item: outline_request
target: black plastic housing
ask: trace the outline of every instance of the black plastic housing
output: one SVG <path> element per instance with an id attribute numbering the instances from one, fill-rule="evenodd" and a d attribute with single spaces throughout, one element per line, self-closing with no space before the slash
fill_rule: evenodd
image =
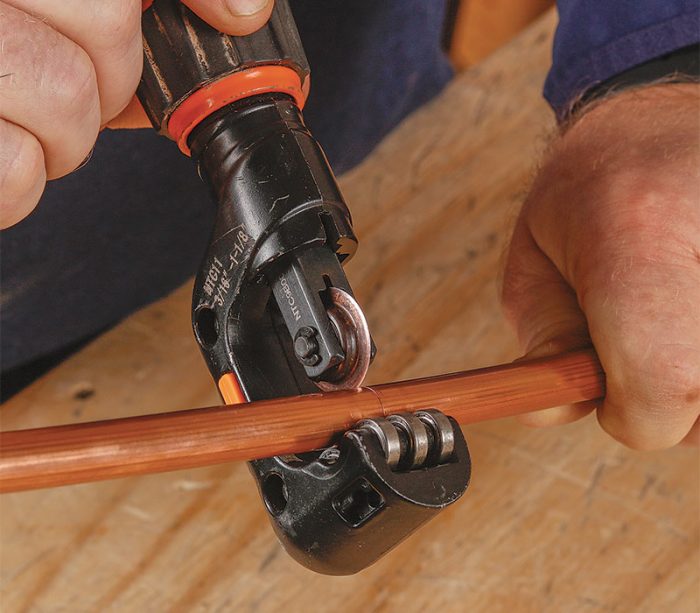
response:
<path id="1" fill-rule="evenodd" d="M 351 226 L 351 218 L 323 152 L 302 121 L 300 110 L 290 98 L 279 94 L 268 94 L 237 102 L 211 116 L 195 129 L 188 141 L 201 174 L 212 189 L 219 206 L 211 240 L 193 290 L 193 324 L 202 352 L 216 381 L 225 372 L 234 372 L 248 400 L 288 396 L 318 390 L 294 355 L 291 336 L 271 292 L 280 278 L 293 278 L 302 269 L 304 284 L 288 283 L 296 304 L 308 306 L 301 309 L 300 324 L 327 318 L 320 296 L 328 284 L 352 293 L 340 263 L 355 253 L 357 242 Z M 328 361 L 339 348 L 329 349 Z M 331 331 L 329 343 L 337 340 Z"/>
<path id="2" fill-rule="evenodd" d="M 336 575 L 354 574 L 372 564 L 445 508 L 461 497 L 470 482 L 471 462 L 466 442 L 458 425 L 451 419 L 455 436 L 455 450 L 450 461 L 441 465 L 407 471 L 395 471 L 389 468 L 379 440 L 374 433 L 363 429 L 347 431 L 337 448 L 299 458 L 295 456 L 270 458 L 249 463 L 263 498 L 268 508 L 275 532 L 289 554 L 306 567 L 323 574 Z"/>

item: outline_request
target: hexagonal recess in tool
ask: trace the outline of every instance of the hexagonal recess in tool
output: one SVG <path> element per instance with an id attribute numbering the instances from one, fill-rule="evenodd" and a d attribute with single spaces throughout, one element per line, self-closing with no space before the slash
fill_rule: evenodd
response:
<path id="1" fill-rule="evenodd" d="M 333 500 L 333 507 L 343 520 L 350 526 L 354 528 L 361 525 L 378 512 L 385 506 L 385 501 L 381 494 L 364 478 L 360 478 L 351 485 Z"/>

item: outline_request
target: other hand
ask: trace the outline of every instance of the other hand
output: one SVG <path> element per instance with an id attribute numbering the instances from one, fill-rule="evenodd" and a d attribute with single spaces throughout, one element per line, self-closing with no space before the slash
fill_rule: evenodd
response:
<path id="1" fill-rule="evenodd" d="M 667 448 L 683 441 L 698 443 L 700 439 L 700 116 L 700 86 L 693 84 L 664 84 L 628 90 L 592 106 L 550 148 L 520 214 L 510 246 L 504 275 L 503 302 L 527 354 L 534 357 L 594 344 L 607 377 L 607 396 L 599 406 L 592 403 L 552 409 L 522 417 L 522 421 L 535 427 L 571 422 L 596 409 L 599 423 L 614 438 L 635 449 Z"/>

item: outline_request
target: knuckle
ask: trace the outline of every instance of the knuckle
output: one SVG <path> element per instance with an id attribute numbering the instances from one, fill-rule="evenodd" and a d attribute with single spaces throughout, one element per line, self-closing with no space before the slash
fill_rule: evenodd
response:
<path id="1" fill-rule="evenodd" d="M 26 102 L 30 96 L 35 100 L 34 104 L 41 104 L 48 112 L 57 108 L 61 109 L 67 104 L 73 104 L 76 93 L 96 94 L 96 85 L 93 65 L 87 53 L 79 46 L 73 43 L 40 21 L 27 16 L 23 19 L 11 12 L 6 19 L 0 19 L 0 40 L 2 40 L 2 53 L 0 53 L 0 68 L 11 77 L 7 82 L 15 88 L 6 95 L 14 94 L 13 102 L 19 97 Z M 84 97 L 76 102 L 85 102 Z"/>
<path id="2" fill-rule="evenodd" d="M 674 345 L 667 348 L 659 357 L 661 364 L 657 376 L 659 383 L 659 390 L 662 400 L 668 399 L 672 406 L 676 406 L 681 410 L 685 410 L 689 407 L 696 407 L 700 405 L 700 347 L 693 348 Z"/>
<path id="3" fill-rule="evenodd" d="M 668 447 L 677 443 L 700 414 L 700 347 L 682 343 L 667 343 L 645 351 L 647 355 L 643 360 L 635 355 L 626 356 L 622 375 L 613 370 L 609 375 L 609 398 L 614 398 L 618 410 L 612 409 L 600 424 L 615 438 L 632 449 L 648 450 Z"/>
<path id="4" fill-rule="evenodd" d="M 97 81 L 94 66 L 88 55 L 76 46 L 75 50 L 66 59 L 65 66 L 66 86 L 63 92 L 62 101 L 69 107 L 83 112 L 93 106 L 98 98 Z"/>
<path id="5" fill-rule="evenodd" d="M 666 449 L 672 447 L 680 442 L 686 432 L 675 427 L 670 427 L 662 422 L 653 422 L 641 423 L 639 419 L 637 423 L 618 423 L 603 419 L 599 416 L 598 420 L 603 430 L 614 439 L 626 447 L 638 451 L 652 451 Z"/>
<path id="6" fill-rule="evenodd" d="M 681 343 L 665 343 L 652 348 L 645 359 L 628 358 L 632 365 L 629 376 L 624 380 L 623 389 L 633 397 L 640 393 L 634 391 L 639 389 L 651 406 L 683 407 L 700 403 L 700 348 Z"/>
<path id="7" fill-rule="evenodd" d="M 0 68 L 10 76 L 0 102 L 3 106 L 3 116 L 17 125 L 25 126 L 41 143 L 45 157 L 46 177 L 51 178 L 62 176 L 77 166 L 92 147 L 99 131 L 100 119 L 100 103 L 95 68 L 87 52 L 40 21 L 26 16 L 19 11 L 9 11 L 7 20 L 0 19 L 0 35 L 6 31 L 7 37 L 2 37 L 3 51 L 0 55 Z"/>
<path id="8" fill-rule="evenodd" d="M 6 13 L 2 14 L 0 20 L 0 40 L 2 44 L 0 50 L 0 69 L 5 76 L 3 80 L 3 94 L 9 96 L 13 90 L 19 95 L 24 94 L 28 86 L 35 80 L 40 67 L 35 50 L 46 44 L 41 35 L 41 30 L 31 18 L 21 19 L 21 12 L 11 9 Z"/>
<path id="9" fill-rule="evenodd" d="M 141 4 L 132 0 L 115 0 L 111 2 L 95 3 L 94 26 L 91 34 L 90 51 L 94 58 L 97 69 L 101 100 L 102 122 L 105 123 L 118 114 L 128 103 L 136 90 L 142 67 L 142 45 L 140 32 Z"/>
<path id="10" fill-rule="evenodd" d="M 651 440 L 645 437 L 641 437 L 634 433 L 626 429 L 611 429 L 605 421 L 600 421 L 601 428 L 608 433 L 613 439 L 630 449 L 641 451 L 650 451 L 668 446 L 655 440 Z"/>
<path id="11" fill-rule="evenodd" d="M 41 91 L 42 101 L 48 113 L 53 113 L 64 120 L 89 120 L 94 109 L 99 102 L 95 69 L 87 53 L 78 46 L 71 44 L 46 55 L 41 64 L 38 82 L 44 84 Z"/>
<path id="12" fill-rule="evenodd" d="M 98 2 L 91 5 L 94 12 L 91 28 L 91 38 L 102 50 L 114 52 L 123 50 L 138 40 L 140 29 L 140 4 L 131 0 L 113 0 L 109 2 Z"/>
<path id="13" fill-rule="evenodd" d="M 613 393 L 609 392 L 602 407 L 597 414 L 598 421 L 602 429 L 614 439 L 628 448 L 643 451 L 658 449 L 673 445 L 675 441 L 669 441 L 667 433 L 663 423 L 653 418 L 644 412 L 639 410 L 640 406 L 625 399 L 618 403 Z"/>
<path id="14" fill-rule="evenodd" d="M 101 113 L 97 82 L 94 66 L 86 53 L 76 45 L 71 52 L 64 54 L 54 75 L 54 86 L 51 104 L 55 117 L 61 117 L 61 125 L 55 125 L 50 146 L 47 151 L 47 166 L 49 178 L 57 178 L 71 171 L 80 164 L 93 146 L 99 131 Z M 58 130 L 62 135 L 59 143 Z"/>
<path id="15" fill-rule="evenodd" d="M 26 131 L 8 122 L 0 121 L 0 140 L 3 144 L 0 163 L 0 226 L 4 228 L 14 224 L 31 211 L 39 199 L 45 180 L 44 154 L 39 141 Z"/>
<path id="16" fill-rule="evenodd" d="M 0 140 L 3 144 L 2 155 L 0 162 L 0 190 L 3 195 L 3 199 L 16 199 L 31 189 L 37 178 L 44 173 L 44 161 L 42 148 L 36 139 L 20 128 L 3 121 L 0 124 Z"/>

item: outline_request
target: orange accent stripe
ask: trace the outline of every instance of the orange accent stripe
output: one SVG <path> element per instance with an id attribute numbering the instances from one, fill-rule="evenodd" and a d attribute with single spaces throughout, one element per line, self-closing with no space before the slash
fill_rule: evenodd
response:
<path id="1" fill-rule="evenodd" d="M 154 0 L 143 0 L 142 5 L 142 11 L 144 11 L 148 9 L 153 3 Z"/>
<path id="2" fill-rule="evenodd" d="M 246 397 L 241 389 L 237 379 L 233 373 L 226 373 L 221 376 L 218 382 L 218 387 L 225 403 L 230 405 L 237 404 L 246 403 L 247 401 Z"/>
<path id="3" fill-rule="evenodd" d="M 255 95 L 277 92 L 292 96 L 299 108 L 303 108 L 308 90 L 308 84 L 302 84 L 299 76 L 293 69 L 275 65 L 265 65 L 236 72 L 221 78 L 193 92 L 170 115 L 167 126 L 168 133 L 176 142 L 183 153 L 190 155 L 187 139 L 193 128 L 209 115 L 231 103 Z"/>

